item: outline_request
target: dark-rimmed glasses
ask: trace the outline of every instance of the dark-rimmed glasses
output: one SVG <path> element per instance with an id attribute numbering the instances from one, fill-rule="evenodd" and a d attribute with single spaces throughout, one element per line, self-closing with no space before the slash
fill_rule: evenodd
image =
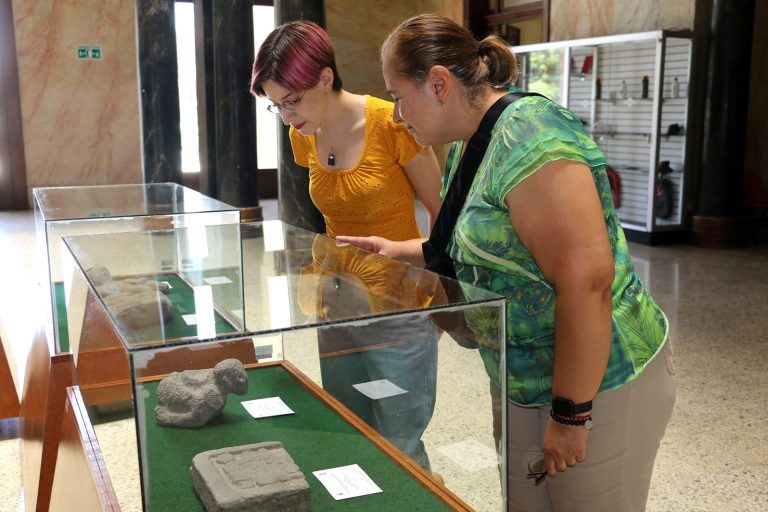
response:
<path id="1" fill-rule="evenodd" d="M 285 112 L 292 112 L 297 109 L 299 104 L 302 100 L 307 91 L 306 90 L 294 100 L 281 103 L 274 103 L 270 104 L 266 107 L 269 112 L 273 114 L 281 114 Z"/>

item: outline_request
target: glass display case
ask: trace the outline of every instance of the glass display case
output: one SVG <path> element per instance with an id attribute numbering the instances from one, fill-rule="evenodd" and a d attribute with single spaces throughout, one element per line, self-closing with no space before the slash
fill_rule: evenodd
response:
<path id="1" fill-rule="evenodd" d="M 578 115 L 606 156 L 608 164 L 616 173 L 608 176 L 614 181 L 614 201 L 618 215 L 629 239 L 649 243 L 685 229 L 685 187 L 690 68 L 691 63 L 692 33 L 688 31 L 670 31 L 664 30 L 512 47 L 520 62 L 521 73 L 518 85 L 525 90 L 538 92 L 559 103 Z"/>
<path id="2" fill-rule="evenodd" d="M 120 350 L 130 378 L 124 381 L 130 400 L 106 402 L 99 397 L 100 390 L 79 385 L 121 507 L 149 510 L 204 510 L 199 483 L 189 472 L 196 454 L 270 441 L 280 441 L 311 489 L 309 510 L 504 510 L 505 454 L 497 452 L 496 436 L 504 436 L 505 416 L 492 408 L 490 385 L 505 390 L 504 299 L 487 291 L 462 284 L 417 267 L 365 251 L 277 221 L 259 223 L 65 237 L 64 283 L 70 344 L 78 378 L 82 362 L 110 350 Z M 379 491 L 349 499 L 336 499 L 322 476 L 354 466 Z M 226 366 L 238 375 L 238 386 L 224 385 L 218 377 Z M 210 411 L 195 398 L 202 392 L 216 394 L 216 410 Z"/>
<path id="3" fill-rule="evenodd" d="M 51 322 L 49 326 L 57 354 L 69 351 L 66 324 L 66 313 L 61 310 L 63 306 L 63 292 L 61 262 L 61 240 L 64 236 L 182 227 L 189 227 L 240 222 L 240 214 L 237 208 L 175 183 L 140 184 L 33 188 L 33 197 L 39 258 L 40 281 L 50 296 Z"/>

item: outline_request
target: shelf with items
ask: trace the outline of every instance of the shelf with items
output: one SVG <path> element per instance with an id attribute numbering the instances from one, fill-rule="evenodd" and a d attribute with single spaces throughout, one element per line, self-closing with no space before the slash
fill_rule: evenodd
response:
<path id="1" fill-rule="evenodd" d="M 511 48 L 521 62 L 521 77 L 517 85 L 526 90 L 547 94 L 541 87 L 544 82 L 540 74 L 550 76 L 546 82 L 547 88 L 555 93 L 548 95 L 578 116 L 606 155 L 607 162 L 628 178 L 622 183 L 625 206 L 616 210 L 626 228 L 648 234 L 658 231 L 683 230 L 685 159 L 687 139 L 691 45 L 692 32 L 667 30 L 522 46 Z M 647 171 L 657 168 L 662 161 L 669 161 L 676 172 L 667 178 L 674 184 L 667 190 L 673 190 L 673 212 L 663 220 L 655 213 L 657 173 Z M 579 64 L 589 62 L 589 72 L 583 74 Z M 556 84 L 553 77 L 560 78 Z"/>
<path id="2" fill-rule="evenodd" d="M 651 98 L 642 98 L 629 97 L 625 98 L 612 98 L 597 98 L 589 101 L 601 103 L 609 103 L 613 105 L 620 106 L 627 106 L 629 107 L 637 105 L 639 103 L 652 103 L 653 99 Z"/>
<path id="3" fill-rule="evenodd" d="M 615 170 L 619 171 L 622 173 L 645 175 L 649 174 L 649 170 L 647 167 L 643 167 L 628 165 L 616 164 L 612 164 L 611 167 Z M 671 176 L 679 175 L 679 172 L 672 172 Z"/>
<path id="4" fill-rule="evenodd" d="M 616 99 L 606 98 L 598 98 L 590 100 L 599 103 L 610 103 L 617 106 L 635 106 L 639 104 L 650 103 L 654 102 L 653 98 L 629 97 L 624 99 L 614 98 Z M 687 102 L 688 98 L 686 97 L 663 97 L 662 102 L 670 102 L 678 100 L 682 102 Z"/>
<path id="5" fill-rule="evenodd" d="M 599 130 L 590 130 L 589 132 L 591 137 L 619 137 L 623 136 L 630 137 L 642 137 L 646 138 L 648 143 L 650 143 L 652 134 L 651 132 L 639 132 L 621 131 Z M 659 136 L 668 141 L 670 137 L 684 137 L 685 133 L 683 129 L 681 129 L 674 133 L 664 133 Z"/>
<path id="6" fill-rule="evenodd" d="M 607 131 L 593 130 L 589 132 L 591 136 L 605 136 L 609 137 L 626 136 L 641 137 L 645 137 L 650 139 L 651 133 L 649 132 L 639 132 L 617 131 Z"/>

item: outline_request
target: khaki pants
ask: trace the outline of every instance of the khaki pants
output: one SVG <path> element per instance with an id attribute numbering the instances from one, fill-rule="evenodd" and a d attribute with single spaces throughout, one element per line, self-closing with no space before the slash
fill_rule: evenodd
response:
<path id="1" fill-rule="evenodd" d="M 655 457 L 673 408 L 676 392 L 671 344 L 669 340 L 639 377 L 620 388 L 599 393 L 593 401 L 594 428 L 590 433 L 585 461 L 552 478 L 548 477 L 537 487 L 527 476 L 530 462 L 542 458 L 541 447 L 551 407 L 525 408 L 509 403 L 507 408 L 508 430 L 508 502 L 510 512 L 639 512 L 645 509 Z M 499 437 L 498 405 L 500 401 L 497 389 L 492 389 L 495 419 L 494 434 Z"/>

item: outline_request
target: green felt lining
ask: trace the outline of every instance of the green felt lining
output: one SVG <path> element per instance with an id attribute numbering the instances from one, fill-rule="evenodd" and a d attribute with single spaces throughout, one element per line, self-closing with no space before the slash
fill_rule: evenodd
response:
<path id="1" fill-rule="evenodd" d="M 311 511 L 429 511 L 450 510 L 449 506 L 423 486 L 392 460 L 377 446 L 297 382 L 287 370 L 279 365 L 248 370 L 249 390 L 246 396 L 230 395 L 223 413 L 204 427 L 193 429 L 161 427 L 154 418 L 157 382 L 140 384 L 136 391 L 138 416 L 146 419 L 139 430 L 142 438 L 145 507 L 151 511 L 205 511 L 193 487 L 189 472 L 193 456 L 203 451 L 266 441 L 280 441 L 304 474 L 311 488 Z M 384 492 L 336 502 L 311 472 L 357 463 Z M 296 414 L 270 418 L 252 419 L 240 401 L 279 396 Z"/>
<path id="2" fill-rule="evenodd" d="M 182 316 L 195 313 L 194 293 L 191 287 L 176 274 L 158 274 L 151 277 L 160 282 L 168 282 L 171 287 L 167 297 L 173 302 L 172 319 L 159 325 L 131 331 L 131 341 L 149 341 L 163 339 L 175 339 L 193 337 L 197 337 L 197 325 L 187 325 Z M 219 314 L 215 312 L 216 335 L 238 331 Z M 216 271 L 213 275 L 221 275 L 222 271 Z"/>
<path id="3" fill-rule="evenodd" d="M 63 283 L 55 283 L 54 288 L 56 304 L 56 309 L 55 313 L 58 331 L 58 346 L 61 354 L 69 351 L 68 323 L 66 311 L 65 290 Z"/>

